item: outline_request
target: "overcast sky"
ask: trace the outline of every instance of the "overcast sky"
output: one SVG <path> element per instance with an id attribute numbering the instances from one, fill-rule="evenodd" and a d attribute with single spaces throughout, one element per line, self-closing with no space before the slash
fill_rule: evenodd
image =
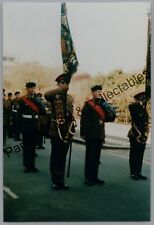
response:
<path id="1" fill-rule="evenodd" d="M 150 10 L 150 3 L 140 3 L 67 3 L 68 19 L 79 63 L 78 71 L 91 73 L 104 72 L 106 73 L 116 68 L 120 68 L 127 72 L 132 72 L 139 69 L 143 69 L 145 63 L 147 42 L 147 14 Z M 60 43 L 60 13 L 61 7 L 60 3 L 4 3 L 3 8 L 3 52 L 16 55 L 20 61 L 37 61 L 46 66 L 58 67 L 62 65 Z"/>

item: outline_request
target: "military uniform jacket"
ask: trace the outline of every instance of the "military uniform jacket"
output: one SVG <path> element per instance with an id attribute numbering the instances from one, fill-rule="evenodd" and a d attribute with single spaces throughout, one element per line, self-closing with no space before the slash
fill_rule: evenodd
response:
<path id="1" fill-rule="evenodd" d="M 84 105 L 82 111 L 82 113 L 80 123 L 80 133 L 81 137 L 87 138 L 102 139 L 104 142 L 105 140 L 105 126 L 103 121 L 98 114 L 87 101 Z"/>
<path id="2" fill-rule="evenodd" d="M 17 112 L 17 111 L 19 107 L 19 99 L 16 99 L 16 98 L 12 100 L 12 112 Z"/>
<path id="3" fill-rule="evenodd" d="M 149 126 L 148 122 L 149 118 L 148 113 L 145 107 L 139 103 L 135 102 L 134 102 L 129 105 L 129 109 L 131 117 L 131 128 L 128 133 L 128 137 L 133 137 L 137 138 L 140 135 L 144 135 L 148 136 L 149 130 Z"/>
<path id="4" fill-rule="evenodd" d="M 12 124 L 12 100 L 8 99 L 9 100 L 4 100 L 3 102 L 4 106 L 3 104 L 4 107 L 4 110 L 5 120 L 7 124 Z"/>
<path id="5" fill-rule="evenodd" d="M 21 115 L 30 115 L 34 116 L 37 115 L 44 114 L 46 113 L 44 104 L 42 104 L 42 103 L 38 97 L 34 94 L 35 95 L 28 95 L 24 96 L 19 99 L 19 103 L 18 112 L 21 117 L 23 116 Z M 38 109 L 38 111 L 36 111 L 27 104 L 24 100 L 24 98 L 25 98 L 29 99 L 27 100 L 33 103 Z"/>
<path id="6" fill-rule="evenodd" d="M 5 99 L 3 99 L 3 122 L 5 125 L 9 123 L 9 118 L 11 113 L 9 112 L 11 112 L 10 107 L 9 101 Z"/>
<path id="7" fill-rule="evenodd" d="M 59 136 L 58 131 L 58 125 L 57 120 L 63 121 L 62 122 L 62 124 L 60 126 L 63 137 L 65 136 L 68 131 L 70 124 L 74 118 L 73 115 L 73 102 L 74 100 L 72 96 L 67 94 L 67 89 L 69 88 L 62 87 L 64 88 L 59 87 L 57 88 L 52 90 L 45 93 L 45 99 L 50 102 L 51 110 L 51 115 L 50 130 L 49 134 L 51 137 L 54 136 L 58 137 Z"/>

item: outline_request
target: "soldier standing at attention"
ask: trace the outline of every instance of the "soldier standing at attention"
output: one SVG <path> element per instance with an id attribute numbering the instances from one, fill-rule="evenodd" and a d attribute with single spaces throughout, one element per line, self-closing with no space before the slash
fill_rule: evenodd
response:
<path id="1" fill-rule="evenodd" d="M 75 127 L 74 123 L 75 123 L 73 115 L 73 99 L 69 94 L 68 96 L 67 92 L 69 88 L 65 79 L 65 74 L 63 74 L 56 78 L 56 80 L 58 88 L 52 90 L 45 93 L 45 99 L 51 103 L 51 125 L 50 129 L 51 145 L 52 146 L 51 150 L 50 165 L 50 171 L 52 182 L 52 188 L 55 190 L 65 189 L 64 190 L 68 189 L 68 185 L 64 182 L 65 167 L 66 161 L 66 156 L 69 148 L 73 133 L 75 132 Z"/>
<path id="2" fill-rule="evenodd" d="M 13 95 L 10 91 L 8 94 L 8 99 L 6 101 L 6 108 L 7 122 L 7 133 L 9 138 L 13 138 L 13 133 L 12 118 L 12 97 Z"/>
<path id="3" fill-rule="evenodd" d="M 147 140 L 149 132 L 149 117 L 148 113 L 146 109 L 146 97 L 145 92 L 140 92 L 142 93 L 139 93 L 134 96 L 135 102 L 134 102 L 129 105 L 129 109 L 131 117 L 131 127 L 128 134 L 129 139 L 130 143 L 130 150 L 129 159 L 130 171 L 131 179 L 136 180 L 137 180 L 141 179 L 146 181 L 147 177 L 142 175 L 141 171 L 142 171 L 143 158 Z"/>
<path id="4" fill-rule="evenodd" d="M 44 133 L 43 132 L 42 127 L 41 125 L 38 133 L 37 142 L 37 149 L 45 149 L 45 147 L 43 145 L 43 141 Z M 44 119 L 46 116 L 46 114 L 42 115 L 39 115 L 39 124 L 42 124 L 44 120 Z M 42 100 L 42 103 L 44 103 L 42 97 L 42 93 L 38 92 L 40 93 L 37 93 L 37 95 L 41 102 Z"/>
<path id="5" fill-rule="evenodd" d="M 18 110 L 21 120 L 21 129 L 23 141 L 23 166 L 25 167 L 24 172 L 38 172 L 38 170 L 35 166 L 35 152 L 37 140 L 38 132 L 38 115 L 40 114 L 44 114 L 45 112 L 45 108 L 44 106 L 37 96 L 35 92 L 36 83 L 32 82 L 27 82 L 26 85 L 27 95 L 21 97 L 19 101 L 19 106 Z"/>
<path id="6" fill-rule="evenodd" d="M 7 116 L 6 112 L 7 110 L 7 106 L 5 96 L 6 98 L 5 93 L 5 89 L 3 89 L 3 146 L 7 145 L 6 144 L 6 138 L 7 124 Z"/>
<path id="7" fill-rule="evenodd" d="M 104 112 L 101 106 L 102 97 L 101 94 L 102 89 L 101 85 L 95 85 L 95 86 L 91 88 L 93 98 L 85 102 L 84 106 L 83 106 L 80 124 L 80 134 L 83 139 L 85 139 L 86 148 L 85 163 L 85 184 L 91 186 L 95 184 L 99 184 L 100 185 L 105 183 L 104 180 L 98 178 L 98 171 L 102 146 L 105 139 L 105 130 L 104 126 L 105 116 Z"/>
<path id="8" fill-rule="evenodd" d="M 21 139 L 20 140 L 20 135 L 19 120 L 18 109 L 19 105 L 20 93 L 18 90 L 16 93 L 15 91 L 15 97 L 12 101 L 12 117 L 13 127 L 14 137 L 15 141 L 20 141 Z"/>

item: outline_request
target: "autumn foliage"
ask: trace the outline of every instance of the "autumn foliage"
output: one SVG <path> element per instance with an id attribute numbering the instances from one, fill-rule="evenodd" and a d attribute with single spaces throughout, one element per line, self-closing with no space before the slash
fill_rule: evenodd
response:
<path id="1" fill-rule="evenodd" d="M 121 70 L 117 69 L 107 74 L 101 73 L 93 75 L 93 76 L 87 73 L 78 73 L 74 74 L 73 78 L 70 85 L 69 91 L 74 98 L 74 103 L 75 109 L 78 105 L 81 109 L 85 101 L 91 97 L 90 87 L 95 84 L 101 84 L 103 88 L 103 92 L 108 101 L 117 107 L 117 117 L 116 122 L 123 123 L 130 123 L 130 117 L 128 109 L 128 105 L 133 101 L 133 96 L 137 93 L 145 90 L 145 78 L 141 71 L 131 74 L 126 74 Z M 37 85 L 37 92 L 41 92 L 43 93 L 52 88 L 56 88 L 56 82 L 54 81 L 57 76 L 62 73 L 61 68 L 51 68 L 45 67 L 37 63 L 26 63 L 22 64 L 16 64 L 10 72 L 3 75 L 3 87 L 6 89 L 6 93 L 10 92 L 21 91 L 24 95 L 25 87 L 25 83 L 29 81 L 34 81 Z M 148 110 L 150 113 L 151 106 L 149 102 L 148 106 Z M 129 83 L 133 84 L 133 78 L 134 80 L 134 86 L 129 85 Z M 139 76 L 137 75 L 140 74 L 140 79 L 138 80 Z M 77 112 L 75 111 L 75 115 L 77 116 Z M 130 78 L 132 80 L 130 83 Z"/>

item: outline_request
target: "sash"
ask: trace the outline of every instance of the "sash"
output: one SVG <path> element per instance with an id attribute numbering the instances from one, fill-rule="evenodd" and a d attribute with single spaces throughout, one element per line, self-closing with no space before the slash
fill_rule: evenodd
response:
<path id="1" fill-rule="evenodd" d="M 24 99 L 23 100 L 33 111 L 38 113 L 39 111 L 39 110 L 38 106 L 34 104 L 34 103 L 25 96 L 24 96 L 20 98 Z"/>
<path id="2" fill-rule="evenodd" d="M 88 104 L 92 107 L 101 118 L 104 122 L 105 120 L 105 112 L 100 105 L 95 104 L 93 101 L 94 100 L 88 100 Z"/>

